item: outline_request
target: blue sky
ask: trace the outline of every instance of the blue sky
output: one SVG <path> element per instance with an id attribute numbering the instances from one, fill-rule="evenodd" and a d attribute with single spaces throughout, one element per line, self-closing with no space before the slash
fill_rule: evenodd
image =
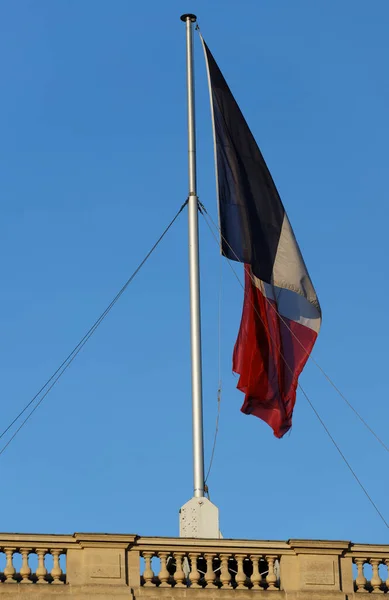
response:
<path id="1" fill-rule="evenodd" d="M 118 291 L 187 196 L 185 34 L 179 15 L 190 10 L 198 15 L 202 32 L 239 103 L 264 154 L 287 209 L 321 301 L 324 319 L 314 356 L 383 439 L 388 443 L 387 338 L 389 333 L 387 263 L 388 184 L 387 157 L 389 86 L 386 74 L 389 55 L 388 0 L 215 1 L 169 2 L 129 2 L 25 0 L 0 6 L 0 55 L 2 75 L 0 161 L 1 245 L 0 380 L 2 424 L 6 425 L 47 379 Z M 179 507 L 192 495 L 191 425 L 186 214 L 182 214 L 172 231 L 62 379 L 0 459 L 3 483 L 1 528 L 7 531 L 62 532 L 85 531 L 132 532 L 144 535 L 177 535 Z M 303 396 L 298 396 L 292 433 L 279 442 L 263 422 L 240 413 L 242 398 L 231 370 L 231 355 L 240 319 L 243 292 L 224 263 L 222 298 L 222 357 L 223 393 L 219 440 L 209 485 L 212 500 L 219 506 L 224 537 L 271 539 L 306 538 L 351 539 L 356 542 L 386 542 L 389 534 L 334 449 Z M 387 456 L 311 363 L 300 380 L 377 505 L 389 520 Z M 218 295 L 220 260 L 215 242 L 202 223 L 201 238 L 205 440 L 207 464 L 215 426 L 218 353 Z M 212 135 L 205 68 L 200 42 L 195 40 L 199 197 L 215 218 L 216 211 Z"/>

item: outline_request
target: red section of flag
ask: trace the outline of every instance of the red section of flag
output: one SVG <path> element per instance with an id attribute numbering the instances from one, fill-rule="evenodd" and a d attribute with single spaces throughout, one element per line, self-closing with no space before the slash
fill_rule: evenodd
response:
<path id="1" fill-rule="evenodd" d="M 255 286 L 249 265 L 245 265 L 245 296 L 241 324 L 233 355 L 233 371 L 239 374 L 238 389 L 245 393 L 245 400 L 241 409 L 243 413 L 255 415 L 263 420 L 271 426 L 276 437 L 281 438 L 291 428 L 293 410 L 295 403 L 298 378 L 314 345 L 317 335 L 315 331 L 301 324 L 277 315 L 277 302 L 266 298 L 261 290 Z"/>

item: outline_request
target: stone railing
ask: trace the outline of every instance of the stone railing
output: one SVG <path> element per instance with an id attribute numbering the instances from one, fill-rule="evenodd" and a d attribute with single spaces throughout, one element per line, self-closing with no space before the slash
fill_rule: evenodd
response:
<path id="1" fill-rule="evenodd" d="M 141 570 L 141 585 L 145 588 L 184 588 L 233 589 L 277 591 L 280 587 L 280 557 L 291 551 L 287 544 L 282 542 L 254 542 L 230 540 L 197 540 L 150 538 L 140 538 L 137 544 L 143 563 Z"/>
<path id="2" fill-rule="evenodd" d="M 379 546 L 354 544 L 351 548 L 351 554 L 353 562 L 356 568 L 355 585 L 356 592 L 385 593 L 389 593 L 389 574 L 388 570 L 389 564 L 389 546 Z"/>
<path id="3" fill-rule="evenodd" d="M 263 595 L 267 598 L 291 600 L 363 599 L 371 594 L 389 594 L 389 546 L 362 545 L 339 541 L 290 540 L 286 542 L 234 540 L 211 540 L 141 537 L 134 535 L 84 534 L 64 535 L 36 535 L 0 534 L 0 597 L 25 596 L 26 600 L 64 596 L 85 600 L 97 596 L 102 599 L 139 598 L 154 600 L 158 597 L 183 598 L 191 594 L 197 594 L 213 600 L 229 593 L 237 599 L 242 600 L 242 596 Z"/>
<path id="4" fill-rule="evenodd" d="M 23 535 L 15 534 L 0 534 L 0 582 L 7 584 L 11 583 L 30 584 L 44 584 L 65 585 L 66 577 L 63 567 L 67 549 L 74 546 L 74 536 Z"/>

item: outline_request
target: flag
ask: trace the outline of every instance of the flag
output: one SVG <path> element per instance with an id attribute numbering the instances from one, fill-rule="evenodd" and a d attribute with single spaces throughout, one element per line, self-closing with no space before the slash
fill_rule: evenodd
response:
<path id="1" fill-rule="evenodd" d="M 260 150 L 227 84 L 208 47 L 203 40 L 209 77 L 215 141 L 219 216 L 222 254 L 229 259 L 244 263 L 245 279 L 244 303 L 240 327 L 233 354 L 233 371 L 240 375 L 237 388 L 246 394 L 241 412 L 259 417 L 271 426 L 276 437 L 281 438 L 291 427 L 299 376 L 315 343 L 321 323 L 321 311 L 318 299 L 284 207 Z"/>

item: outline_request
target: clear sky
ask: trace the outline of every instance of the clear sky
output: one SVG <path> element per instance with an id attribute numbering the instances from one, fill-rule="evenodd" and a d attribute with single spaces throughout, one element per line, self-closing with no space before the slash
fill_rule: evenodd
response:
<path id="1" fill-rule="evenodd" d="M 82 0 L 23 0 L 0 4 L 1 117 L 0 158 L 1 243 L 0 384 L 2 425 L 6 425 L 43 384 L 117 292 L 187 197 L 185 29 L 178 17 L 188 10 L 198 15 L 202 32 L 242 109 L 268 163 L 294 227 L 323 308 L 323 327 L 313 354 L 376 431 L 388 443 L 388 292 L 388 118 L 389 0 L 204 0 L 157 2 Z M 2 478 L 1 527 L 3 531 L 63 532 L 86 531 L 131 532 L 143 535 L 178 535 L 178 509 L 192 494 L 191 421 L 186 217 L 183 213 L 171 232 L 56 387 L 0 459 Z M 219 441 L 209 485 L 212 500 L 219 506 L 224 537 L 271 539 L 306 538 L 350 539 L 356 542 L 389 542 L 388 532 L 345 467 L 303 396 L 298 396 L 292 432 L 279 442 L 263 422 L 239 413 L 243 399 L 231 370 L 231 355 L 240 320 L 243 292 L 224 263 L 222 301 L 222 357 L 223 391 Z M 355 470 L 388 520 L 388 455 L 366 431 L 312 363 L 300 380 Z M 215 426 L 218 377 L 218 295 L 220 260 L 215 242 L 202 223 L 201 240 L 205 436 L 207 465 Z M 205 68 L 200 42 L 196 39 L 198 174 L 200 198 L 215 218 L 216 212 L 212 135 Z"/>

